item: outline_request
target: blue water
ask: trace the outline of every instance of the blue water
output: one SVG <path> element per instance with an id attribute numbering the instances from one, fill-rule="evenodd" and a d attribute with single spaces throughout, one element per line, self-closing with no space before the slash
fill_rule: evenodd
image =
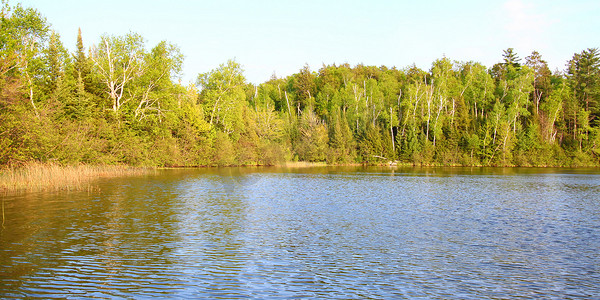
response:
<path id="1" fill-rule="evenodd" d="M 1 196 L 5 206 L 5 224 L 0 236 L 0 298 L 100 297 L 105 298 L 181 297 L 186 298 L 382 298 L 472 299 L 491 298 L 594 298 L 600 294 L 600 172 L 593 170 L 535 169 L 469 169 L 321 168 L 300 169 L 258 168 L 246 169 L 227 168 L 194 170 L 163 170 L 157 175 L 98 181 L 98 191 L 86 192 L 35 193 Z"/>

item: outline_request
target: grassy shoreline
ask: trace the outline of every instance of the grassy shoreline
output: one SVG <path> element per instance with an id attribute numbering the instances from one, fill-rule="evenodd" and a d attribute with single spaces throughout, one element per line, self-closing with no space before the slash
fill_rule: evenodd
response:
<path id="1" fill-rule="evenodd" d="M 65 190 L 69 191 L 93 189 L 92 181 L 101 178 L 106 178 L 135 175 L 141 175 L 149 173 L 155 170 L 154 168 L 138 168 L 126 166 L 114 165 L 101 165 L 97 166 L 89 165 L 84 165 L 64 166 L 55 164 L 33 163 L 28 163 L 21 167 L 0 169 L 0 192 L 8 193 L 30 191 L 56 191 Z"/>

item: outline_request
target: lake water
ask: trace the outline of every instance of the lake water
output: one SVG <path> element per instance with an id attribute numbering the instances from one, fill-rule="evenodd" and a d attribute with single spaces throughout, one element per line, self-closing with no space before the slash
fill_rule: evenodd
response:
<path id="1" fill-rule="evenodd" d="M 0 235 L 0 298 L 42 298 L 61 297 L 138 298 L 163 297 L 186 298 L 435 298 L 439 299 L 522 298 L 591 298 L 600 296 L 600 170 L 448 168 L 374 168 L 348 167 L 292 169 L 272 168 L 233 168 L 160 171 L 154 175 L 99 181 L 95 190 L 83 192 L 33 193 L 2 197 L 5 220 Z"/>

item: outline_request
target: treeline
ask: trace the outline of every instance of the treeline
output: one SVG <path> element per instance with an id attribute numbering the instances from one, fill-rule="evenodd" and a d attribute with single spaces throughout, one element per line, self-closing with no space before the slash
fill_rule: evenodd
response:
<path id="1" fill-rule="evenodd" d="M 133 33 L 122 36 L 105 36 L 87 48 L 79 31 L 75 53 L 68 53 L 59 36 L 36 10 L 17 5 L 12 7 L 3 2 L 0 29 L 0 165 L 17 165 L 32 161 L 41 162 L 167 166 L 274 164 L 290 160 L 323 161 L 335 164 L 400 162 L 418 164 L 552 166 L 597 166 L 600 160 L 600 54 L 595 47 L 575 54 L 563 71 L 551 72 L 539 53 L 534 52 L 522 61 L 511 47 L 503 52 L 503 61 L 489 68 L 475 62 L 454 62 L 447 58 L 436 60 L 428 72 L 413 66 L 403 69 L 367 66 L 330 65 L 313 72 L 307 65 L 297 73 L 285 78 L 274 78 L 259 85 L 247 83 L 239 64 L 231 60 L 216 69 L 199 75 L 195 85 L 183 86 L 178 79 L 184 59 L 178 48 L 166 41 L 148 49 L 142 37 Z"/>

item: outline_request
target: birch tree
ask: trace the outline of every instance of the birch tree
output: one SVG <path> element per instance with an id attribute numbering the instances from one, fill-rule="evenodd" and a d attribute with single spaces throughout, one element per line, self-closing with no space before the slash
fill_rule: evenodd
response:
<path id="1" fill-rule="evenodd" d="M 542 124 L 542 136 L 546 142 L 551 143 L 555 141 L 558 132 L 555 125 L 561 118 L 562 112 L 564 108 L 564 102 L 568 102 L 569 98 L 573 97 L 572 90 L 564 81 L 562 84 L 553 90 L 551 94 L 547 97 L 546 101 L 541 104 L 540 109 L 543 113 L 544 118 Z"/>
<path id="2" fill-rule="evenodd" d="M 131 99 L 126 92 L 133 81 L 141 76 L 145 70 L 144 60 L 145 54 L 143 38 L 139 35 L 134 33 L 130 33 L 124 36 L 102 36 L 99 44 L 92 47 L 91 58 L 94 63 L 95 70 L 103 84 L 111 102 L 113 112 L 118 115 L 123 105 Z"/>
<path id="3" fill-rule="evenodd" d="M 157 116 L 160 122 L 168 106 L 165 102 L 172 98 L 169 93 L 173 86 L 172 79 L 180 73 L 183 60 L 183 56 L 177 47 L 173 45 L 163 41 L 156 46 L 144 57 L 143 66 L 144 71 L 134 85 L 134 92 L 130 94 L 136 103 L 134 113 L 136 119 L 141 120 L 151 115 Z"/>
<path id="4" fill-rule="evenodd" d="M 201 98 L 205 106 L 205 111 L 210 112 L 209 123 L 212 126 L 220 126 L 223 131 L 227 133 L 231 133 L 242 126 L 242 110 L 246 99 L 246 95 L 244 90 L 245 80 L 241 66 L 233 60 L 229 60 L 226 64 L 222 64 L 216 69 L 210 72 L 201 74 L 198 77 L 197 84 L 202 87 Z"/>
<path id="5" fill-rule="evenodd" d="M 35 93 L 36 81 L 45 66 L 42 55 L 45 44 L 47 40 L 47 35 L 49 28 L 45 18 L 41 16 L 37 10 L 30 8 L 23 8 L 20 4 L 13 8 L 3 3 L 0 19 L 0 78 L 3 78 L 7 73 L 12 72 L 19 73 L 24 80 L 28 90 L 28 97 L 31 105 L 37 115 L 36 97 Z"/>

